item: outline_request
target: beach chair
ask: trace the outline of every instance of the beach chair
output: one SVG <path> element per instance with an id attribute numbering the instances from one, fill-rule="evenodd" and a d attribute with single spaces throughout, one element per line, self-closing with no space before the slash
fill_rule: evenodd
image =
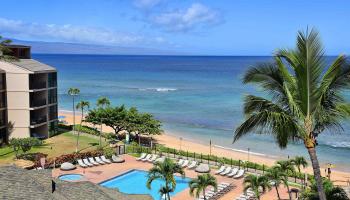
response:
<path id="1" fill-rule="evenodd" d="M 102 165 L 107 164 L 101 160 L 100 157 L 95 157 L 96 162 Z"/>
<path id="2" fill-rule="evenodd" d="M 216 171 L 215 174 L 219 174 L 223 172 L 226 168 L 226 166 L 222 165 L 219 170 Z"/>
<path id="3" fill-rule="evenodd" d="M 141 160 L 145 158 L 147 154 L 146 153 L 142 153 L 140 156 L 140 158 L 139 156 L 136 160 L 140 161 Z"/>
<path id="4" fill-rule="evenodd" d="M 180 166 L 182 166 L 182 165 L 184 161 L 183 159 L 180 159 L 177 164 Z"/>
<path id="5" fill-rule="evenodd" d="M 90 163 L 93 163 L 91 164 L 98 166 L 96 165 L 101 165 L 92 158 L 94 157 L 89 157 L 88 159 Z"/>
<path id="6" fill-rule="evenodd" d="M 238 170 L 239 172 L 238 168 L 234 168 L 230 173 L 225 176 L 232 177 L 237 174 Z"/>
<path id="7" fill-rule="evenodd" d="M 223 175 L 223 176 L 231 172 L 232 168 L 231 167 L 227 167 L 224 171 L 219 174 L 222 175 Z"/>
<path id="8" fill-rule="evenodd" d="M 192 161 L 190 165 L 186 168 L 191 169 L 192 169 L 196 168 L 197 164 L 197 162 L 196 161 Z"/>
<path id="9" fill-rule="evenodd" d="M 236 179 L 243 177 L 243 176 L 245 172 L 242 168 L 241 170 L 239 170 L 237 174 L 234 176 L 232 177 Z"/>
<path id="10" fill-rule="evenodd" d="M 145 162 L 149 160 L 150 159 L 152 155 L 150 154 L 146 154 L 148 155 L 144 158 L 140 160 L 144 162 Z"/>
<path id="11" fill-rule="evenodd" d="M 148 162 L 152 162 L 153 163 L 158 157 L 158 155 L 154 154 L 152 156 L 148 161 Z"/>
<path id="12" fill-rule="evenodd" d="M 90 167 L 95 166 L 89 162 L 87 158 L 84 158 L 83 161 L 83 163 Z"/>
<path id="13" fill-rule="evenodd" d="M 87 165 L 80 159 L 77 160 L 79 165 L 80 165 L 80 167 L 86 168 L 89 166 Z"/>
<path id="14" fill-rule="evenodd" d="M 104 156 L 100 156 L 101 160 L 104 162 L 109 164 L 112 163 L 110 159 L 108 159 L 103 155 Z"/>
<path id="15" fill-rule="evenodd" d="M 189 160 L 184 160 L 183 164 L 180 166 L 184 168 L 188 166 L 189 162 Z"/>

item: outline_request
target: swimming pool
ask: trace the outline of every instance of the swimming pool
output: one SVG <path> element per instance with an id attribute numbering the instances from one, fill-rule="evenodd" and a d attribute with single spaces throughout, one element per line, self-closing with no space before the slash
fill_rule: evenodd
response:
<path id="1" fill-rule="evenodd" d="M 158 180 L 153 181 L 151 187 L 151 191 L 146 187 L 147 177 L 147 172 L 140 170 L 132 170 L 121 175 L 100 183 L 101 186 L 109 188 L 118 188 L 121 192 L 129 194 L 148 194 L 152 196 L 156 200 L 160 199 L 159 188 L 160 190 L 161 185 L 164 185 L 164 181 Z M 175 191 L 171 193 L 171 197 L 178 193 L 188 188 L 188 183 L 190 180 L 188 177 L 183 179 L 178 176 L 174 176 L 177 183 Z"/>
<path id="2" fill-rule="evenodd" d="M 67 181 L 75 181 L 82 180 L 84 176 L 80 174 L 64 174 L 66 175 L 62 175 L 58 177 L 60 180 Z"/>

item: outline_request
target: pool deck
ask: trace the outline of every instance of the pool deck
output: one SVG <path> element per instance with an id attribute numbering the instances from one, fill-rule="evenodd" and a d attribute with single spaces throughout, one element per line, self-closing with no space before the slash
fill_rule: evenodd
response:
<path id="1" fill-rule="evenodd" d="M 125 163 L 115 163 L 87 168 L 82 168 L 78 166 L 77 169 L 69 171 L 62 171 L 59 169 L 55 169 L 51 172 L 53 177 L 57 177 L 64 174 L 73 174 L 75 173 L 84 175 L 86 180 L 97 184 L 114 177 L 122 174 L 133 169 L 148 170 L 154 165 L 147 162 L 136 161 L 135 157 L 128 155 L 123 155 L 124 160 L 125 158 Z M 220 200 L 233 200 L 243 192 L 243 178 L 239 179 L 236 179 L 225 177 L 218 175 L 214 175 L 215 169 L 211 170 L 211 174 L 217 178 L 218 183 L 223 182 L 232 183 L 236 187 L 221 197 Z M 179 200 L 196 199 L 189 195 L 189 187 L 181 192 L 172 197 L 172 200 Z M 274 189 L 262 196 L 261 200 L 268 200 L 277 199 L 275 190 Z M 185 169 L 186 177 L 193 178 L 197 177 L 198 173 L 192 170 Z M 282 197 L 288 198 L 285 187 L 280 187 L 280 192 Z"/>

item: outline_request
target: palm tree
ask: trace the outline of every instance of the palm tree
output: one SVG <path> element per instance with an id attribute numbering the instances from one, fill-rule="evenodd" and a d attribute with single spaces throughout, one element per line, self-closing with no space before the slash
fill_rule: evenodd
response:
<path id="1" fill-rule="evenodd" d="M 80 91 L 78 88 L 70 88 L 68 91 L 68 95 L 72 96 L 73 106 L 73 134 L 75 134 L 75 96 L 79 95 Z M 76 151 L 77 153 L 77 148 Z"/>
<path id="2" fill-rule="evenodd" d="M 13 56 L 7 54 L 10 54 L 12 52 L 10 48 L 7 46 L 10 45 L 12 42 L 12 40 L 7 39 L 3 39 L 2 35 L 1 37 L 0 35 L 0 60 L 10 61 L 14 60 L 18 60 L 19 59 Z"/>
<path id="3" fill-rule="evenodd" d="M 321 133 L 326 129 L 333 131 L 342 131 L 341 121 L 350 116 L 350 105 L 343 97 L 343 91 L 350 88 L 350 66 L 346 61 L 346 57 L 342 55 L 336 58 L 330 66 L 326 65 L 323 49 L 319 37 L 318 32 L 313 29 L 310 31 L 303 32 L 299 31 L 297 38 L 297 45 L 296 49 L 290 50 L 278 50 L 274 58 L 274 62 L 261 64 L 251 68 L 245 73 L 243 82 L 257 84 L 267 92 L 268 96 L 264 97 L 249 95 L 245 97 L 244 108 L 246 119 L 235 131 L 234 138 L 234 142 L 249 133 L 270 134 L 274 137 L 280 148 L 286 148 L 289 141 L 302 141 L 309 154 L 317 184 L 320 198 L 322 200 L 326 199 L 321 177 L 320 168 L 316 153 L 317 137 Z"/>
<path id="4" fill-rule="evenodd" d="M 278 188 L 280 185 L 284 176 L 285 176 L 285 173 L 281 171 L 279 167 L 274 166 L 270 168 L 267 173 L 266 176 L 272 183 L 273 181 L 273 187 L 274 185 L 277 195 L 277 196 L 279 200 L 281 199 L 280 196 Z"/>
<path id="5" fill-rule="evenodd" d="M 280 171 L 283 172 L 283 176 L 281 176 L 283 184 L 287 187 L 287 190 L 289 195 L 289 199 L 291 200 L 292 197 L 290 192 L 288 178 L 289 178 L 288 174 L 291 174 L 295 172 L 295 170 L 293 164 L 291 160 L 279 160 L 281 161 L 277 161 L 275 168 Z"/>
<path id="6" fill-rule="evenodd" d="M 266 176 L 262 175 L 263 176 L 259 176 L 251 174 L 245 177 L 243 182 L 244 184 L 244 192 L 245 192 L 249 189 L 251 189 L 254 193 L 256 198 L 259 199 L 260 199 L 260 191 L 262 191 L 262 193 L 265 193 L 266 191 L 271 189 L 271 187 Z"/>
<path id="7" fill-rule="evenodd" d="M 99 97 L 97 100 L 96 106 L 97 105 L 99 107 L 104 108 L 108 106 L 110 106 L 110 100 L 106 97 Z"/>
<path id="8" fill-rule="evenodd" d="M 294 157 L 294 159 L 292 159 L 293 166 L 294 164 L 297 168 L 299 173 L 301 173 L 301 165 L 304 169 L 305 168 L 309 165 L 308 164 L 306 160 L 303 156 L 298 156 Z"/>
<path id="9" fill-rule="evenodd" d="M 161 194 L 161 199 L 170 199 L 169 194 L 170 193 L 174 191 L 172 188 L 164 187 L 166 186 L 161 186 L 161 188 L 159 190 L 160 196 Z"/>
<path id="10" fill-rule="evenodd" d="M 84 100 L 80 101 L 76 106 L 76 109 L 81 109 L 81 115 L 80 128 L 78 132 L 76 146 L 76 152 L 78 152 L 79 146 L 79 140 L 80 132 L 82 125 L 82 124 L 84 117 L 84 111 L 86 107 L 88 109 L 90 107 L 90 103 L 87 101 L 82 101 Z"/>
<path id="11" fill-rule="evenodd" d="M 205 195 L 205 191 L 208 186 L 210 186 L 214 187 L 214 190 L 217 191 L 217 181 L 215 177 L 210 174 L 204 174 L 202 175 L 197 175 L 199 176 L 195 179 L 192 179 L 189 183 L 190 191 L 190 195 L 193 196 L 195 191 L 195 197 L 198 198 L 199 198 L 201 192 L 203 193 L 204 199 L 206 199 Z"/>
<path id="12" fill-rule="evenodd" d="M 175 163 L 169 158 L 165 158 L 164 162 L 156 162 L 153 167 L 149 170 L 148 175 L 148 179 L 146 185 L 148 189 L 151 189 L 151 185 L 153 181 L 158 179 L 163 180 L 165 183 L 163 190 L 162 187 L 160 192 L 162 192 L 166 191 L 165 198 L 166 196 L 166 200 L 170 200 L 170 192 L 175 190 L 176 186 L 176 181 L 174 175 L 176 173 L 180 174 L 183 178 L 185 177 L 185 173 L 182 167 Z"/>

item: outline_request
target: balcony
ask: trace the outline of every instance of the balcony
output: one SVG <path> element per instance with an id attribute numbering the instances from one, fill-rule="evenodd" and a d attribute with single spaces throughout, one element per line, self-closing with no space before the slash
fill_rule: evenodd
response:
<path id="1" fill-rule="evenodd" d="M 31 108 L 35 107 L 39 107 L 47 105 L 46 104 L 46 100 L 44 99 L 36 99 L 38 100 L 34 100 L 30 102 L 30 106 Z"/>
<path id="2" fill-rule="evenodd" d="M 43 73 L 44 74 L 30 74 L 29 77 L 29 89 L 32 90 L 44 89 L 47 88 L 47 74 Z"/>
<path id="3" fill-rule="evenodd" d="M 31 118 L 31 123 L 30 121 L 31 126 L 33 126 L 44 123 L 48 120 L 47 119 L 45 115 L 43 116 L 42 116 L 35 118 Z"/>
<path id="4" fill-rule="evenodd" d="M 45 106 L 47 103 L 47 91 L 39 91 L 35 92 L 31 92 L 30 95 L 30 106 L 31 108 Z"/>

